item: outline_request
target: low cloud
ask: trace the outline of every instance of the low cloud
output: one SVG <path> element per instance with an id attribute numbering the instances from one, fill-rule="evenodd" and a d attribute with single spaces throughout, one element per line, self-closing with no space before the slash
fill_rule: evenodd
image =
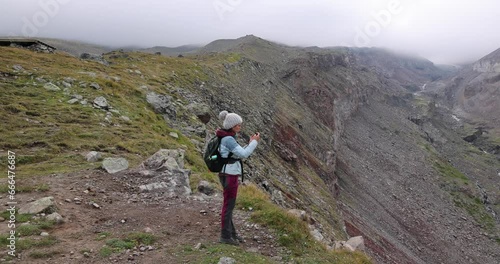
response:
<path id="1" fill-rule="evenodd" d="M 0 15 L 0 35 L 18 35 L 72 39 L 107 45 L 120 46 L 134 45 L 145 46 L 178 46 L 186 44 L 206 44 L 219 38 L 236 38 L 249 34 L 291 45 L 316 46 L 379 46 L 419 55 L 438 63 L 458 63 L 476 60 L 500 47 L 500 37 L 496 29 L 500 22 L 500 2 L 489 0 L 461 3 L 449 0 L 438 1 L 422 0 L 360 0 L 356 1 L 322 0 L 303 1 L 295 0 L 276 0 L 272 1 L 256 0 L 210 0 L 206 1 L 188 0 L 145 0 L 141 1 L 119 0 L 100 1 L 96 0 L 3 0 Z"/>

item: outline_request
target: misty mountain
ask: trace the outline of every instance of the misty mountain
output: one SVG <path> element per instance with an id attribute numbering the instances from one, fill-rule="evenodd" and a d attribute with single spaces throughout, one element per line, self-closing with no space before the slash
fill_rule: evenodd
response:
<path id="1" fill-rule="evenodd" d="M 482 58 L 476 62 L 463 68 L 458 74 L 448 79 L 434 84 L 439 93 L 445 96 L 446 101 L 454 111 L 457 116 L 474 120 L 482 120 L 491 125 L 500 128 L 500 48 Z"/>

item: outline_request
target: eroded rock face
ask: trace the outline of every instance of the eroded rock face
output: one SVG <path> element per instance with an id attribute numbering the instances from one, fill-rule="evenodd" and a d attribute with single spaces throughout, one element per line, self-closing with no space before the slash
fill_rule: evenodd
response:
<path id="1" fill-rule="evenodd" d="M 500 62 L 498 62 L 490 60 L 481 60 L 473 65 L 473 70 L 483 73 L 500 73 Z"/>

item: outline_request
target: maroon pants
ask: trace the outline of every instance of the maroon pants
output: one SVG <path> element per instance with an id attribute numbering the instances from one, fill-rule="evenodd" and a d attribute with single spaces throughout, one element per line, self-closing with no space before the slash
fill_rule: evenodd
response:
<path id="1" fill-rule="evenodd" d="M 238 186 L 238 181 L 239 175 L 234 175 L 219 173 L 219 179 L 223 187 L 223 205 L 221 213 L 221 238 L 228 239 L 236 235 L 236 231 L 232 220 L 232 216 L 236 201 Z"/>

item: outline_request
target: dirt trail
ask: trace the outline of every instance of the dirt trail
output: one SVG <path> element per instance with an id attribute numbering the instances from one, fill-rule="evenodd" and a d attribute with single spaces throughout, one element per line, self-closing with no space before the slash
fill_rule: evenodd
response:
<path id="1" fill-rule="evenodd" d="M 51 236 L 55 236 L 58 242 L 50 247 L 28 249 L 23 251 L 19 260 L 12 260 L 13 263 L 162 263 L 193 263 L 197 260 L 182 259 L 179 253 L 186 248 L 193 248 L 199 243 L 205 246 L 217 244 L 220 232 L 220 212 L 222 201 L 220 192 L 210 196 L 195 194 L 188 197 L 167 198 L 160 193 L 141 193 L 136 186 L 131 185 L 130 177 L 127 173 L 111 175 L 98 170 L 20 180 L 20 185 L 34 185 L 43 183 L 49 185 L 51 190 L 44 192 L 19 193 L 16 197 L 20 205 L 43 197 L 54 196 L 59 212 L 67 222 L 48 231 Z M 249 222 L 250 212 L 235 210 L 235 224 L 245 241 L 240 247 L 249 252 L 256 252 L 279 260 L 284 250 L 277 245 L 272 231 Z M 139 248 L 112 254 L 108 257 L 102 257 L 99 252 L 109 239 L 123 237 L 132 232 L 152 232 L 157 241 L 150 247 Z M 35 259 L 29 256 L 34 251 L 52 253 L 51 259 Z M 7 223 L 0 224 L 0 233 L 8 233 Z M 5 196 L 1 200 L 5 205 L 7 201 Z M 84 251 L 90 251 L 89 255 L 84 257 Z M 30 237 L 38 239 L 40 235 Z M 94 207 L 93 203 L 97 204 L 99 208 Z"/>

